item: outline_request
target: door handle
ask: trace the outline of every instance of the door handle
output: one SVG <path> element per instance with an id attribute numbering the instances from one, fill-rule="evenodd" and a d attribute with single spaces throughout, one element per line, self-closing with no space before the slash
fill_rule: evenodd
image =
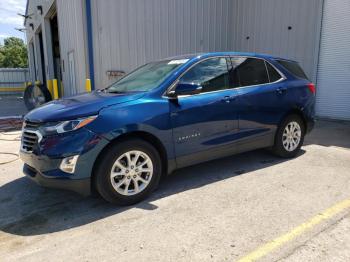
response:
<path id="1" fill-rule="evenodd" d="M 230 103 L 231 99 L 231 97 L 229 96 L 225 96 L 221 101 L 223 102 Z"/>
<path id="2" fill-rule="evenodd" d="M 278 94 L 282 94 L 286 92 L 287 90 L 288 89 L 284 87 L 280 87 L 276 89 L 276 91 Z"/>

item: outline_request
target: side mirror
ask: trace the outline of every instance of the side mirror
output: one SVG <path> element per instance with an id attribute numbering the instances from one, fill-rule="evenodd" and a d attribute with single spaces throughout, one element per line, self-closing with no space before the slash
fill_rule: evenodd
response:
<path id="1" fill-rule="evenodd" d="M 189 95 L 198 94 L 201 92 L 202 88 L 202 86 L 197 83 L 189 83 L 179 82 L 176 86 L 175 90 L 169 92 L 168 95 L 170 97 L 174 98 L 178 96 L 185 95 Z"/>

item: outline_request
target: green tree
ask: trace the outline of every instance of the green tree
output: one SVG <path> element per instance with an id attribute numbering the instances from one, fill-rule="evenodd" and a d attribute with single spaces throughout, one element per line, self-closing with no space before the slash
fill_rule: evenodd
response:
<path id="1" fill-rule="evenodd" d="M 11 37 L 4 39 L 4 45 L 0 45 L 0 68 L 24 68 L 28 66 L 27 48 L 22 39 L 14 37 Z"/>

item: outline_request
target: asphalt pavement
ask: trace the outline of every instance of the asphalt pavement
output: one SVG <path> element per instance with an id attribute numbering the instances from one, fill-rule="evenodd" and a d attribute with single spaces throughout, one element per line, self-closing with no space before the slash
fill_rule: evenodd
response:
<path id="1" fill-rule="evenodd" d="M 0 95 L 0 119 L 3 118 L 11 116 L 22 116 L 26 114 L 27 112 L 23 99 L 23 94 L 21 93 L 17 93 L 19 94 L 7 95 Z"/>
<path id="2" fill-rule="evenodd" d="M 313 132 L 306 137 L 305 143 L 299 156 L 293 159 L 279 159 L 265 150 L 259 150 L 209 162 L 179 170 L 164 180 L 152 197 L 141 203 L 130 207 L 113 206 L 96 197 L 85 198 L 70 192 L 41 188 L 23 176 L 21 169 L 22 164 L 16 155 L 19 149 L 19 132 L 0 133 L 0 221 L 0 261 L 175 261 L 247 261 L 251 259 L 261 261 L 350 261 L 350 122 L 340 122 L 320 121 Z"/>

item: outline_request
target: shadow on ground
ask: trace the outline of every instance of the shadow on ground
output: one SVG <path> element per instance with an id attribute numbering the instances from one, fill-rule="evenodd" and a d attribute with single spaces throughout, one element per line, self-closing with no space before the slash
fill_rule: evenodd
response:
<path id="1" fill-rule="evenodd" d="M 304 145 L 309 145 L 313 144 L 327 147 L 332 146 L 347 148 L 350 149 L 350 121 L 317 121 L 314 129 L 311 134 L 305 137 Z"/>
<path id="2" fill-rule="evenodd" d="M 25 177 L 17 179 L 5 185 L 0 188 L 0 230 L 12 234 L 26 236 L 43 234 L 62 231 L 84 225 L 125 211 L 132 208 L 138 208 L 148 210 L 153 210 L 158 208 L 153 201 L 166 197 L 240 175 L 246 175 L 255 170 L 261 170 L 288 160 L 274 157 L 264 149 L 252 152 L 246 153 L 201 164 L 179 170 L 164 179 L 161 183 L 158 190 L 148 199 L 136 205 L 129 207 L 119 207 L 108 204 L 100 198 L 84 198 L 74 193 L 41 188 Z M 350 122 L 339 122 L 319 121 L 314 130 L 305 140 L 305 145 L 336 146 L 350 149 Z M 306 152 L 301 151 L 300 155 Z"/>
<path id="3" fill-rule="evenodd" d="M 120 213 L 132 208 L 137 208 L 149 210 L 153 210 L 159 208 L 151 202 L 159 199 L 188 190 L 201 187 L 219 181 L 239 175 L 250 175 L 246 173 L 259 169 L 263 169 L 283 162 L 288 160 L 274 157 L 268 152 L 264 150 L 260 150 L 252 152 L 238 155 L 209 162 L 199 165 L 179 170 L 164 179 L 161 183 L 157 191 L 148 199 L 136 205 L 129 207 L 122 207 L 114 206 L 97 197 L 92 197 L 84 198 L 74 193 L 43 188 L 38 186 L 25 177 L 17 179 L 3 186 L 0 191 L 0 230 L 12 234 L 25 236 L 32 235 L 37 235 L 60 231 L 84 225 L 103 218 Z M 303 150 L 300 154 L 304 154 Z"/>

